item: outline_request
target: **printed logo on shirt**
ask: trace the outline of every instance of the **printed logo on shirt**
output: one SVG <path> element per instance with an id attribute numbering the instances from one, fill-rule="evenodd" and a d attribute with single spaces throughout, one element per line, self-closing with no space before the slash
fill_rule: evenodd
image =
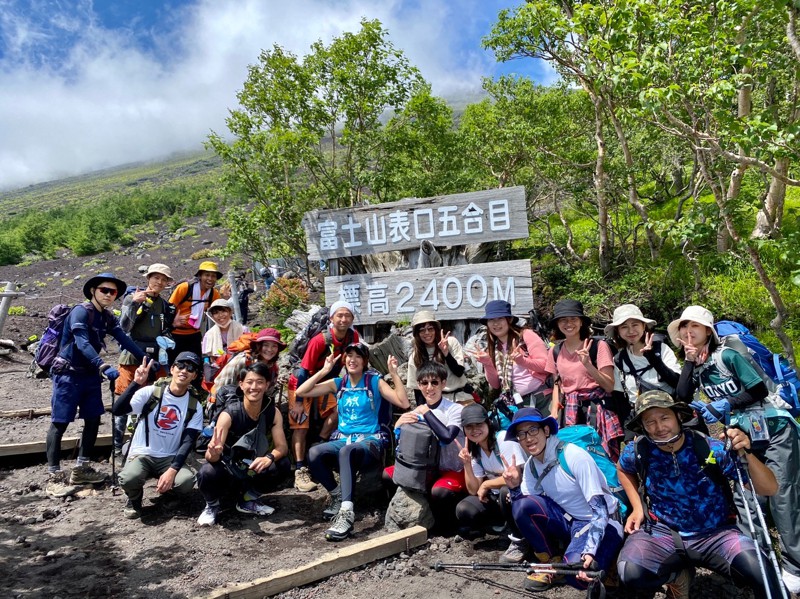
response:
<path id="1" fill-rule="evenodd" d="M 181 420 L 181 412 L 176 406 L 170 405 L 162 405 L 157 419 L 156 420 L 156 424 L 159 429 L 166 430 L 174 430 L 179 424 Z"/>

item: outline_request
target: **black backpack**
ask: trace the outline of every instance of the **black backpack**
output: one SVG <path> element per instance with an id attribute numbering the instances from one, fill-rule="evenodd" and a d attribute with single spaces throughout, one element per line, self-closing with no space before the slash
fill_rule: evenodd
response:
<path id="1" fill-rule="evenodd" d="M 614 356 L 614 363 L 617 369 L 624 375 L 629 375 L 634 378 L 641 393 L 646 391 L 655 390 L 661 390 L 665 391 L 675 398 L 675 389 L 662 380 L 661 376 L 652 364 L 649 364 L 645 367 L 641 369 L 636 369 L 631 360 L 628 351 L 621 351 Z M 656 333 L 653 337 L 651 353 L 658 361 L 662 361 L 661 354 L 664 341 L 664 336 Z M 641 380 L 642 375 L 651 369 L 655 369 L 659 381 L 662 385 L 656 386 L 647 383 Z"/>
<path id="2" fill-rule="evenodd" d="M 432 429 L 425 423 L 411 423 L 403 426 L 398 439 L 393 476 L 393 480 L 396 485 L 421 492 L 426 492 L 437 475 L 440 449 L 439 441 Z"/>

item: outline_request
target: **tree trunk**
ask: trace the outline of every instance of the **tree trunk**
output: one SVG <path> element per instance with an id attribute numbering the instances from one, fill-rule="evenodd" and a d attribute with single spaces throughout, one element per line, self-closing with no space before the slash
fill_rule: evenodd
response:
<path id="1" fill-rule="evenodd" d="M 600 270 L 603 275 L 609 274 L 611 270 L 608 225 L 608 207 L 607 203 L 605 165 L 606 143 L 604 138 L 601 101 L 594 93 L 590 92 L 594 106 L 595 122 L 595 136 L 597 148 L 597 155 L 594 174 L 594 183 L 598 207 L 598 230 L 599 236 L 598 255 Z"/>
<path id="2" fill-rule="evenodd" d="M 767 195 L 764 204 L 757 214 L 755 227 L 750 238 L 759 239 L 764 239 L 775 237 L 781 228 L 784 203 L 786 192 L 786 186 L 785 182 L 776 177 L 772 177 Z M 786 157 L 775 159 L 774 169 L 783 175 L 788 176 L 790 160 Z"/>

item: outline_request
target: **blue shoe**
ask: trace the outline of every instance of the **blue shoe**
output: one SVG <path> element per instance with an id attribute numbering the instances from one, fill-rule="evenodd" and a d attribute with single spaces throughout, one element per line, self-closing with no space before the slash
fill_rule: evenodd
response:
<path id="1" fill-rule="evenodd" d="M 270 506 L 260 503 L 256 500 L 245 500 L 243 499 L 236 503 L 236 510 L 242 513 L 266 517 L 272 514 L 275 510 Z"/>

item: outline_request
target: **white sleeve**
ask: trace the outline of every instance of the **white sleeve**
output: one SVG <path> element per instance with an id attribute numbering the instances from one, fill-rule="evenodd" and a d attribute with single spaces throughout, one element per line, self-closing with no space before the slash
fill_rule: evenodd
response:
<path id="1" fill-rule="evenodd" d="M 140 415 L 143 408 L 152 394 L 155 388 L 154 384 L 142 388 L 135 392 L 131 401 L 131 414 Z"/>
<path id="2" fill-rule="evenodd" d="M 581 448 L 573 444 L 567 444 L 564 448 L 564 457 L 587 503 L 593 497 L 599 495 L 605 496 L 604 487 L 608 489 L 608 485 L 602 472 L 588 453 Z"/>
<path id="3" fill-rule="evenodd" d="M 661 345 L 661 357 L 663 362 L 667 367 L 674 372 L 680 373 L 682 369 L 673 350 L 669 347 L 665 341 Z"/>
<path id="4" fill-rule="evenodd" d="M 472 469 L 474 474 L 476 478 L 485 478 L 486 474 L 482 464 L 481 460 L 477 460 L 474 458 L 472 458 Z"/>
<path id="5" fill-rule="evenodd" d="M 530 460 L 535 459 L 531 456 L 526 462 L 523 471 L 522 483 L 521 484 L 520 489 L 523 495 L 536 495 L 536 485 L 537 479 L 529 472 L 533 465 L 529 465 Z"/>

